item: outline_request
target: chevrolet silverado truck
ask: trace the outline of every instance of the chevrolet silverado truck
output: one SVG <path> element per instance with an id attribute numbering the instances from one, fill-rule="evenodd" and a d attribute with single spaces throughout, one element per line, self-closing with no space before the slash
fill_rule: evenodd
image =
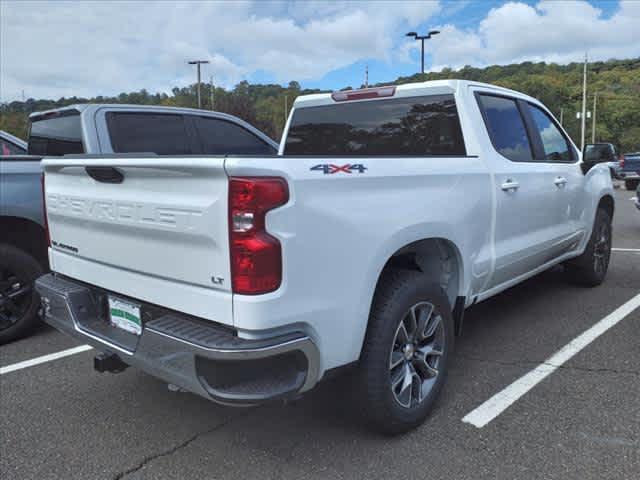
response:
<path id="1" fill-rule="evenodd" d="M 358 401 L 373 426 L 387 433 L 402 433 L 424 421 L 444 383 L 465 309 L 557 264 L 563 264 L 569 279 L 593 287 L 603 282 L 609 265 L 614 198 L 608 166 L 586 163 L 558 122 L 538 100 L 514 91 L 476 82 L 449 80 L 302 96 L 295 101 L 277 156 L 196 155 L 192 156 L 117 155 L 75 156 L 44 160 L 46 208 L 51 242 L 48 255 L 53 272 L 37 280 L 46 322 L 102 352 L 93 361 L 99 371 L 120 371 L 131 365 L 182 389 L 227 405 L 252 405 L 276 399 L 295 398 L 345 367 L 356 371 Z"/>
<path id="2" fill-rule="evenodd" d="M 44 228 L 40 161 L 43 155 L 54 157 L 69 154 L 108 154 L 118 152 L 144 152 L 165 155 L 244 153 L 269 155 L 277 152 L 278 144 L 247 123 L 235 117 L 217 112 L 180 108 L 132 105 L 84 104 L 31 114 L 28 144 L 4 132 L 0 132 L 1 152 L 11 156 L 0 156 L 0 344 L 14 340 L 29 333 L 38 323 L 37 313 L 40 304 L 32 282 L 48 268 L 46 235 Z M 15 156 L 28 150 L 31 156 Z"/>

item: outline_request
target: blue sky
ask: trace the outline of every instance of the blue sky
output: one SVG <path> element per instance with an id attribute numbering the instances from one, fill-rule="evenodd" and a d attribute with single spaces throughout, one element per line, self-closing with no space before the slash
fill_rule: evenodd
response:
<path id="1" fill-rule="evenodd" d="M 470 1 L 423 0 L 323 1 L 248 0 L 244 1 L 64 1 L 50 2 L 2 0 L 0 6 L 0 101 L 19 99 L 24 89 L 27 98 L 109 95 L 141 89 L 169 92 L 173 86 L 183 86 L 194 82 L 195 71 L 185 63 L 190 59 L 205 59 L 211 62 L 202 69 L 205 81 L 212 75 L 215 84 L 230 87 L 240 81 L 284 83 L 296 79 L 303 87 L 333 89 L 363 84 L 365 65 L 369 65 L 369 82 L 377 83 L 418 72 L 420 64 L 419 43 L 404 36 L 407 31 L 441 30 L 441 34 L 426 42 L 426 70 L 532 61 L 567 63 L 583 59 L 585 49 L 593 59 L 640 57 L 640 0 Z"/>
<path id="2" fill-rule="evenodd" d="M 304 82 L 304 86 L 311 88 L 334 88 L 338 85 L 350 85 L 355 87 L 363 83 L 365 69 L 368 65 L 370 83 L 378 83 L 387 80 L 392 80 L 400 76 L 408 76 L 420 71 L 420 51 L 416 49 L 410 55 L 410 61 L 402 61 L 390 63 L 373 59 L 365 58 L 351 65 L 327 73 L 320 78 Z M 442 2 L 442 11 L 428 20 L 418 25 L 415 31 L 422 33 L 434 28 L 439 25 L 450 23 L 461 29 L 474 29 L 487 15 L 491 11 L 509 2 L 502 0 L 485 0 L 481 1 L 465 0 Z M 619 3 L 614 0 L 589 2 L 594 6 L 602 11 L 602 18 L 607 19 L 619 9 Z M 274 81 L 273 77 L 263 72 L 258 72 L 249 80 L 261 83 Z M 425 41 L 425 71 L 429 70 L 433 63 L 429 50 L 429 42 Z M 540 2 L 530 0 L 519 2 L 534 7 Z M 405 41 L 405 38 L 399 38 L 398 43 Z M 581 61 L 582 55 L 574 60 Z M 637 40 L 640 44 L 640 32 Z"/>

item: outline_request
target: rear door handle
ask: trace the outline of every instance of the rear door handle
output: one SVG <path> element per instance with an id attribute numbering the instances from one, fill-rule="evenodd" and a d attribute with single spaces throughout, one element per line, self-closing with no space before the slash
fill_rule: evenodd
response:
<path id="1" fill-rule="evenodd" d="M 567 179 L 563 177 L 559 176 L 554 180 L 554 184 L 559 188 L 563 188 L 567 183 Z"/>
<path id="2" fill-rule="evenodd" d="M 501 189 L 506 192 L 510 192 L 511 191 L 515 192 L 519 187 L 520 186 L 518 182 L 511 179 L 508 179 L 501 185 Z"/>

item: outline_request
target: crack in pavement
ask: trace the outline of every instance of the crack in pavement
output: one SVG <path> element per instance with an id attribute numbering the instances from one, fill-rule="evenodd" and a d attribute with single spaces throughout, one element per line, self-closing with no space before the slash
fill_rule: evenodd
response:
<path id="1" fill-rule="evenodd" d="M 543 361 L 534 361 L 525 359 L 518 361 L 509 361 L 480 358 L 457 353 L 456 356 L 457 357 L 469 360 L 508 366 L 532 366 L 545 365 L 559 369 L 581 371 L 581 372 L 604 373 L 611 373 L 616 374 L 640 376 L 640 371 L 630 370 L 620 370 L 608 368 L 593 368 L 578 366 L 569 366 L 562 364 L 558 365 L 551 362 Z"/>
<path id="2" fill-rule="evenodd" d="M 146 456 L 136 465 L 115 475 L 112 480 L 121 480 L 130 475 L 139 471 L 156 459 L 172 455 L 184 448 L 188 446 L 196 440 L 201 437 L 223 428 L 228 425 L 234 420 L 246 417 L 253 412 L 247 412 L 247 413 L 234 416 L 204 431 L 195 434 L 184 441 L 167 450 Z"/>

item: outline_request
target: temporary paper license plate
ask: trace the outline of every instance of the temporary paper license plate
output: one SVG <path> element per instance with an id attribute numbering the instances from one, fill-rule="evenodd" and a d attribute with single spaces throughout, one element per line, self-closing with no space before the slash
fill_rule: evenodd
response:
<path id="1" fill-rule="evenodd" d="M 110 322 L 113 326 L 137 335 L 141 335 L 142 331 L 142 325 L 140 315 L 140 306 L 109 296 L 108 301 Z"/>

